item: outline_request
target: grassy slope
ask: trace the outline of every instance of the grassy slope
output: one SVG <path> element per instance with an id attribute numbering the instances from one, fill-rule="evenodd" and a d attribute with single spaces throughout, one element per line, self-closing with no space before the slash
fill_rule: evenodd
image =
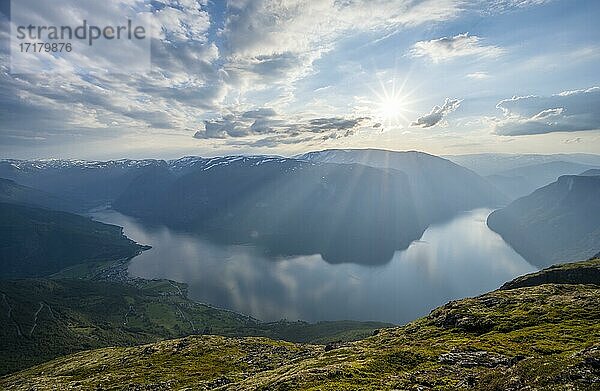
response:
<path id="1" fill-rule="evenodd" d="M 106 348 L 67 356 L 4 378 L 0 382 L 0 386 L 12 389 L 93 389 L 101 384 L 104 389 L 168 389 L 186 388 L 195 389 L 264 389 L 275 390 L 312 389 L 316 390 L 377 389 L 454 390 L 459 389 L 504 390 L 537 389 L 556 390 L 596 390 L 600 376 L 600 281 L 589 285 L 558 283 L 495 291 L 478 297 L 456 301 L 434 310 L 430 315 L 402 327 L 386 329 L 362 341 L 333 346 L 303 345 L 279 342 L 263 338 L 245 338 L 237 339 L 213 336 L 197 336 L 131 348 Z M 600 265 L 600 259 L 595 259 L 591 265 Z M 564 268 L 578 268 L 572 264 Z"/>
<path id="2" fill-rule="evenodd" d="M 163 280 L 135 280 L 135 285 L 98 281 L 63 279 L 0 280 L 0 369 L 0 374 L 4 374 L 46 361 L 59 356 L 84 350 L 110 346 L 130 346 L 194 334 L 212 333 L 221 335 L 240 336 L 254 335 L 303 342 L 315 342 L 324 343 L 340 340 L 356 340 L 371 335 L 374 329 L 390 326 L 384 323 L 340 322 L 325 322 L 313 324 L 294 322 L 263 323 L 243 315 L 197 303 L 186 298 L 185 285 Z"/>
<path id="3" fill-rule="evenodd" d="M 197 303 L 187 299 L 185 285 L 164 280 L 131 279 L 127 277 L 126 261 L 144 248 L 123 235 L 121 227 L 100 223 L 75 214 L 0 202 L 0 358 L 0 375 L 22 369 L 63 355 L 85 350 L 109 346 L 130 346 L 189 335 L 210 333 L 233 336 L 263 336 L 300 342 L 314 342 L 325 343 L 338 340 L 351 341 L 367 337 L 376 329 L 391 325 L 377 322 L 325 322 L 314 324 L 299 322 L 263 323 L 243 315 Z M 45 278 L 3 280 L 7 278 L 37 277 Z"/>

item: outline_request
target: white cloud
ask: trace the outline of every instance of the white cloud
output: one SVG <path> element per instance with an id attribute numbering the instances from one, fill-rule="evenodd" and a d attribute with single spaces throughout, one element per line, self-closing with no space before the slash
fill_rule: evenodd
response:
<path id="1" fill-rule="evenodd" d="M 483 72 L 479 71 L 480 72 L 475 72 L 467 74 L 466 77 L 472 79 L 479 80 L 483 80 L 488 79 L 491 77 L 487 72 Z"/>
<path id="2" fill-rule="evenodd" d="M 281 107 L 294 101 L 295 82 L 312 73 L 315 61 L 336 47 L 339 40 L 365 33 L 384 36 L 406 27 L 444 21 L 457 17 L 467 6 L 463 0 L 328 0 L 316 1 L 286 0 L 229 0 L 223 21 L 211 19 L 207 0 L 116 0 L 108 2 L 85 2 L 107 24 L 123 17 L 122 7 L 152 7 L 156 27 L 152 41 L 152 72 L 144 74 L 83 74 L 56 59 L 56 65 L 65 67 L 63 74 L 50 77 L 44 74 L 10 75 L 8 67 L 10 63 L 5 47 L 1 52 L 0 71 L 0 143 L 22 139 L 32 140 L 60 138 L 112 137 L 116 134 L 135 134 L 141 132 L 177 132 L 191 135 L 199 131 L 198 137 L 269 136 L 269 141 L 346 136 L 359 129 L 363 122 L 353 123 L 361 114 L 347 118 L 341 113 L 345 108 L 325 106 L 333 102 L 319 102 L 320 109 L 325 107 L 333 118 L 321 118 L 322 112 L 299 119 L 281 111 L 270 116 L 263 112 L 252 118 L 240 114 L 262 105 L 278 107 L 275 102 L 282 102 Z M 31 11 L 32 17 L 42 20 L 58 13 L 70 18 L 83 3 L 79 0 L 64 0 L 60 7 L 40 2 Z M 485 48 L 477 37 L 465 35 L 464 39 L 479 47 Z M 455 109 L 446 107 L 442 113 L 431 113 L 430 121 Z M 254 99 L 264 91 L 266 99 Z M 205 120 L 211 118 L 207 130 Z M 94 66 L 89 58 L 87 65 Z"/>
<path id="3" fill-rule="evenodd" d="M 269 136 L 268 139 L 272 141 L 278 139 L 282 140 L 297 137 L 301 135 L 318 135 L 322 139 L 345 137 L 352 135 L 360 129 L 372 127 L 370 118 L 364 117 L 354 117 L 350 118 L 336 117 L 302 118 L 292 119 L 281 115 L 271 108 L 260 108 L 244 112 L 230 112 L 217 119 L 205 121 L 203 130 L 196 131 L 194 137 L 198 139 L 225 138 L 238 138 L 248 136 Z"/>
<path id="4" fill-rule="evenodd" d="M 187 41 L 191 40 L 196 41 L 206 42 L 207 39 L 206 34 L 210 26 L 210 18 L 208 12 L 201 7 L 206 6 L 206 1 L 186 0 L 165 0 L 154 2 L 158 9 L 154 14 L 160 36 L 164 41 Z"/>
<path id="5" fill-rule="evenodd" d="M 503 111 L 504 117 L 493 121 L 495 134 L 513 136 L 522 135 L 541 134 L 555 132 L 565 132 L 595 130 L 600 129 L 600 87 L 592 87 L 587 89 L 565 91 L 546 97 L 533 95 L 514 97 L 500 101 L 496 107 Z"/>
<path id="6" fill-rule="evenodd" d="M 454 111 L 459 107 L 462 100 L 446 98 L 444 104 L 441 106 L 434 106 L 430 113 L 418 118 L 417 120 L 411 123 L 411 126 L 415 126 L 425 128 L 429 128 L 441 123 L 448 114 Z"/>
<path id="7" fill-rule="evenodd" d="M 504 49 L 491 45 L 483 45 L 480 36 L 471 35 L 467 32 L 450 37 L 444 37 L 427 41 L 420 41 L 414 44 L 409 53 L 414 57 L 426 57 L 430 59 L 435 63 L 450 60 L 459 57 L 469 56 L 486 57 L 496 57 L 504 53 Z"/>
<path id="8" fill-rule="evenodd" d="M 281 83 L 289 84 L 310 73 L 313 62 L 334 47 L 337 39 L 344 35 L 376 30 L 391 30 L 430 22 L 447 20 L 456 16 L 462 11 L 460 0 L 428 0 L 417 2 L 408 0 L 329 0 L 308 2 L 300 0 L 237 0 L 229 4 L 228 14 L 222 34 L 226 42 L 224 55 L 229 63 L 225 66 L 233 81 L 241 82 L 243 87 L 259 83 L 268 84 L 272 83 L 274 74 L 280 76 L 276 79 Z"/>
<path id="9" fill-rule="evenodd" d="M 529 7 L 534 6 L 539 6 L 550 2 L 554 0 L 486 0 L 485 3 L 486 4 L 485 11 L 486 13 L 497 12 L 502 12 L 514 9 Z"/>
<path id="10" fill-rule="evenodd" d="M 152 73 L 127 73 L 127 63 L 101 63 L 109 72 L 95 72 L 96 66 L 95 59 L 77 59 L 91 71 L 81 72 L 59 58 L 54 59 L 56 66 L 64 67 L 63 72 L 50 77 L 42 73 L 10 74 L 8 68 L 8 52 L 2 51 L 0 86 L 2 111 L 11 114 L 4 117 L 1 137 L 13 138 L 21 134 L 40 135 L 50 140 L 56 135 L 79 137 L 96 129 L 102 129 L 102 134 L 107 134 L 106 129 L 113 129 L 118 132 L 155 131 L 166 129 L 192 132 L 203 122 L 200 118 L 202 114 L 219 106 L 227 92 L 227 86 L 223 81 L 223 75 L 215 64 L 220 54 L 215 44 L 208 42 L 209 14 L 203 8 L 206 2 L 193 0 L 164 0 L 152 2 L 156 6 L 152 42 Z M 99 3 L 70 0 L 61 3 L 60 14 L 71 25 L 83 6 L 86 13 L 95 15 L 94 23 L 110 25 L 123 19 L 123 8 L 145 7 L 147 2 L 136 0 L 121 0 L 108 3 L 93 9 Z M 57 11 L 57 7 L 38 5 L 31 10 L 31 19 L 43 22 Z M 3 28 L 9 23 L 5 19 Z"/>

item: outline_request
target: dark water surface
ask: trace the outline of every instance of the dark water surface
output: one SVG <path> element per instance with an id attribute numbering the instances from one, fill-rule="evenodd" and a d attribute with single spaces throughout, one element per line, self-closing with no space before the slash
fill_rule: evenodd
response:
<path id="1" fill-rule="evenodd" d="M 324 261 L 320 255 L 300 256 L 272 259 L 253 246 L 241 245 L 218 245 L 193 234 L 177 232 L 163 226 L 147 226 L 135 219 L 110 210 L 93 213 L 95 220 L 123 226 L 126 235 L 136 241 L 153 247 L 132 260 L 128 270 L 131 275 L 147 278 L 167 278 L 189 284 L 189 294 L 192 299 L 248 314 L 262 320 L 299 319 L 310 321 L 347 319 L 358 320 L 376 320 L 397 323 L 404 323 L 426 314 L 433 308 L 451 300 L 479 294 L 496 288 L 506 281 L 535 269 L 505 243 L 501 237 L 489 229 L 485 222 L 491 210 L 478 209 L 459 215 L 449 222 L 428 227 L 420 240 L 413 242 L 405 251 L 397 251 L 387 264 L 380 266 L 369 266 L 354 264 L 331 264 Z"/>

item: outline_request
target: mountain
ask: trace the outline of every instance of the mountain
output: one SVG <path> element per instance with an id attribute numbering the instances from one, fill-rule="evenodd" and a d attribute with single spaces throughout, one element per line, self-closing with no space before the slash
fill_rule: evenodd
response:
<path id="1" fill-rule="evenodd" d="M 0 278 L 15 278 L 45 276 L 75 264 L 105 261 L 134 257 L 143 247 L 130 240 L 123 235 L 121 227 L 105 224 L 74 214 L 14 204 L 0 203 Z"/>
<path id="2" fill-rule="evenodd" d="M 600 176 L 561 176 L 557 181 L 513 202 L 506 207 L 495 211 L 488 218 L 487 224 L 490 228 L 501 235 L 512 247 L 531 263 L 538 266 L 546 266 L 562 260 L 567 261 L 587 258 L 600 251 L 600 220 L 596 217 L 600 216 Z"/>
<path id="3" fill-rule="evenodd" d="M 337 150 L 311 153 L 295 159 L 272 156 L 234 156 L 207 158 L 189 156 L 175 160 L 120 160 L 103 162 L 74 160 L 0 161 L 0 174 L 22 185 L 55 195 L 82 211 L 90 208 L 109 204 L 122 213 L 149 221 L 205 235 L 214 240 L 226 243 L 251 243 L 261 246 L 272 257 L 320 253 L 329 263 L 354 262 L 368 264 L 381 264 L 390 260 L 394 251 L 403 249 L 419 237 L 430 224 L 450 219 L 459 212 L 479 207 L 493 207 L 507 202 L 492 185 L 474 173 L 447 160 L 419 152 L 395 152 L 376 150 Z"/>
<path id="4" fill-rule="evenodd" d="M 555 181 L 562 175 L 577 175 L 585 170 L 589 170 L 591 166 L 568 162 L 557 161 L 547 163 L 525 166 L 501 172 L 497 174 L 485 177 L 498 188 L 513 199 L 519 198 L 529 194 L 539 188 Z"/>
<path id="5" fill-rule="evenodd" d="M 600 155 L 596 154 L 585 154 L 581 153 L 544 155 L 536 154 L 521 154 L 484 153 L 480 154 L 450 155 L 442 156 L 483 176 L 487 176 L 522 167 L 560 161 L 592 166 L 600 167 Z"/>
<path id="6" fill-rule="evenodd" d="M 152 169 L 157 166 L 167 166 L 166 162 L 158 160 L 130 160 L 124 159 L 104 162 L 96 161 L 66 160 L 35 160 L 31 161 L 17 160 L 6 160 L 0 161 L 0 176 L 14 181 L 21 185 L 28 186 L 70 201 L 78 210 L 84 210 L 109 203 L 118 196 L 131 181 L 146 169 Z"/>
<path id="7" fill-rule="evenodd" d="M 84 350 L 110 346 L 132 346 L 194 334 L 206 333 L 235 336 L 264 336 L 298 342 L 323 343 L 340 340 L 350 341 L 366 337 L 375 329 L 392 326 L 385 323 L 340 321 L 311 324 L 304 322 L 289 322 L 285 321 L 265 323 L 244 315 L 194 302 L 186 298 L 186 285 L 165 280 L 147 280 L 137 279 L 127 284 L 75 279 L 24 279 L 20 280 L 0 280 L 0 356 L 0 375 L 16 371 L 64 355 Z"/>
<path id="8" fill-rule="evenodd" d="M 536 273 L 536 283 L 513 289 L 505 288 L 476 297 L 451 302 L 434 310 L 427 316 L 400 327 L 377 330 L 372 337 L 354 343 L 332 343 L 324 346 L 288 343 L 264 338 L 230 338 L 215 336 L 196 336 L 133 347 L 106 348 L 79 353 L 57 359 L 0 379 L 0 387 L 13 390 L 90 389 L 158 389 L 283 390 L 398 389 L 449 390 L 464 389 L 487 390 L 596 390 L 600 380 L 600 352 L 598 320 L 600 316 L 600 280 L 563 280 L 546 283 L 538 276 L 561 269 L 553 269 Z M 600 269 L 600 259 L 560 267 L 573 271 L 581 267 Z"/>
<path id="9" fill-rule="evenodd" d="M 511 176 L 495 174 L 485 177 L 485 178 L 497 188 L 501 193 L 506 195 L 509 199 L 514 200 L 531 193 L 535 189 L 527 178 L 523 176 Z"/>
<path id="10" fill-rule="evenodd" d="M 418 215 L 414 197 L 405 174 L 395 170 L 382 170 L 359 165 L 318 164 L 293 159 L 266 157 L 226 157 L 206 160 L 186 174 L 179 176 L 168 170 L 139 176 L 112 205 L 117 211 L 146 220 L 206 235 L 214 240 L 229 243 L 254 243 L 261 246 L 272 256 L 321 253 L 328 262 L 354 262 L 380 264 L 390 260 L 395 250 L 405 248 L 414 240 L 419 238 L 430 221 L 427 216 Z"/>
<path id="11" fill-rule="evenodd" d="M 515 177 L 523 177 L 530 183 L 533 188 L 532 191 L 555 181 L 562 175 L 577 175 L 582 172 L 595 167 L 593 166 L 583 164 L 559 161 L 555 162 L 552 162 L 521 167 L 510 170 L 502 171 L 497 174 L 501 175 Z"/>
<path id="12" fill-rule="evenodd" d="M 562 175 L 578 175 L 583 171 L 593 167 L 576 163 L 559 161 L 552 162 L 525 166 L 504 171 L 485 177 L 505 194 L 507 194 L 513 200 L 529 194 L 539 188 L 555 181 Z"/>
<path id="13" fill-rule="evenodd" d="M 448 160 L 421 152 L 412 151 L 402 152 L 372 149 L 352 149 L 340 150 L 333 149 L 324 151 L 312 152 L 297 156 L 298 159 L 312 162 L 346 164 L 359 164 L 384 169 L 392 169 L 401 171 L 407 175 L 420 215 L 425 216 L 428 221 L 438 221 L 453 216 L 456 212 L 485 206 L 489 207 L 505 204 L 507 200 L 497 189 L 488 182 L 475 173 Z"/>
<path id="14" fill-rule="evenodd" d="M 85 211 L 98 206 L 104 206 L 111 203 L 127 189 L 132 181 L 142 175 L 150 176 L 161 171 L 168 172 L 174 176 L 181 176 L 209 164 L 214 159 L 190 156 L 172 160 L 162 160 L 150 159 L 136 160 L 126 159 L 102 161 L 68 160 L 53 159 L 37 160 L 22 160 L 8 159 L 0 160 L 0 178 L 5 178 L 25 186 L 47 193 L 64 200 L 68 200 L 72 210 Z M 238 157 L 228 157 L 233 160 Z"/>
<path id="15" fill-rule="evenodd" d="M 72 202 L 68 200 L 62 199 L 52 194 L 29 187 L 20 185 L 11 180 L 0 178 L 0 202 L 18 204 L 41 207 L 41 208 L 66 211 L 70 211 L 74 210 Z"/>
<path id="16" fill-rule="evenodd" d="M 589 169 L 578 175 L 587 176 L 599 176 L 600 174 L 600 169 Z"/>

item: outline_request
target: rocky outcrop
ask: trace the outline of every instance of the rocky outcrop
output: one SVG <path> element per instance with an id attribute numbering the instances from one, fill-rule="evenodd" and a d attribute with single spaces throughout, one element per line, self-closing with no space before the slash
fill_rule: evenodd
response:
<path id="1" fill-rule="evenodd" d="M 559 265 L 552 266 L 539 272 L 522 276 L 504 284 L 500 289 L 504 290 L 535 286 L 545 284 L 589 284 L 600 285 L 600 258 L 595 258 L 583 263 L 578 263 L 578 267 L 572 267 L 573 264 Z"/>
<path id="2" fill-rule="evenodd" d="M 475 351 L 473 352 L 452 352 L 440 355 L 439 362 L 445 364 L 456 365 L 467 368 L 474 367 L 483 367 L 494 368 L 500 366 L 511 366 L 525 357 L 521 356 L 509 357 L 508 356 L 486 351 Z"/>

